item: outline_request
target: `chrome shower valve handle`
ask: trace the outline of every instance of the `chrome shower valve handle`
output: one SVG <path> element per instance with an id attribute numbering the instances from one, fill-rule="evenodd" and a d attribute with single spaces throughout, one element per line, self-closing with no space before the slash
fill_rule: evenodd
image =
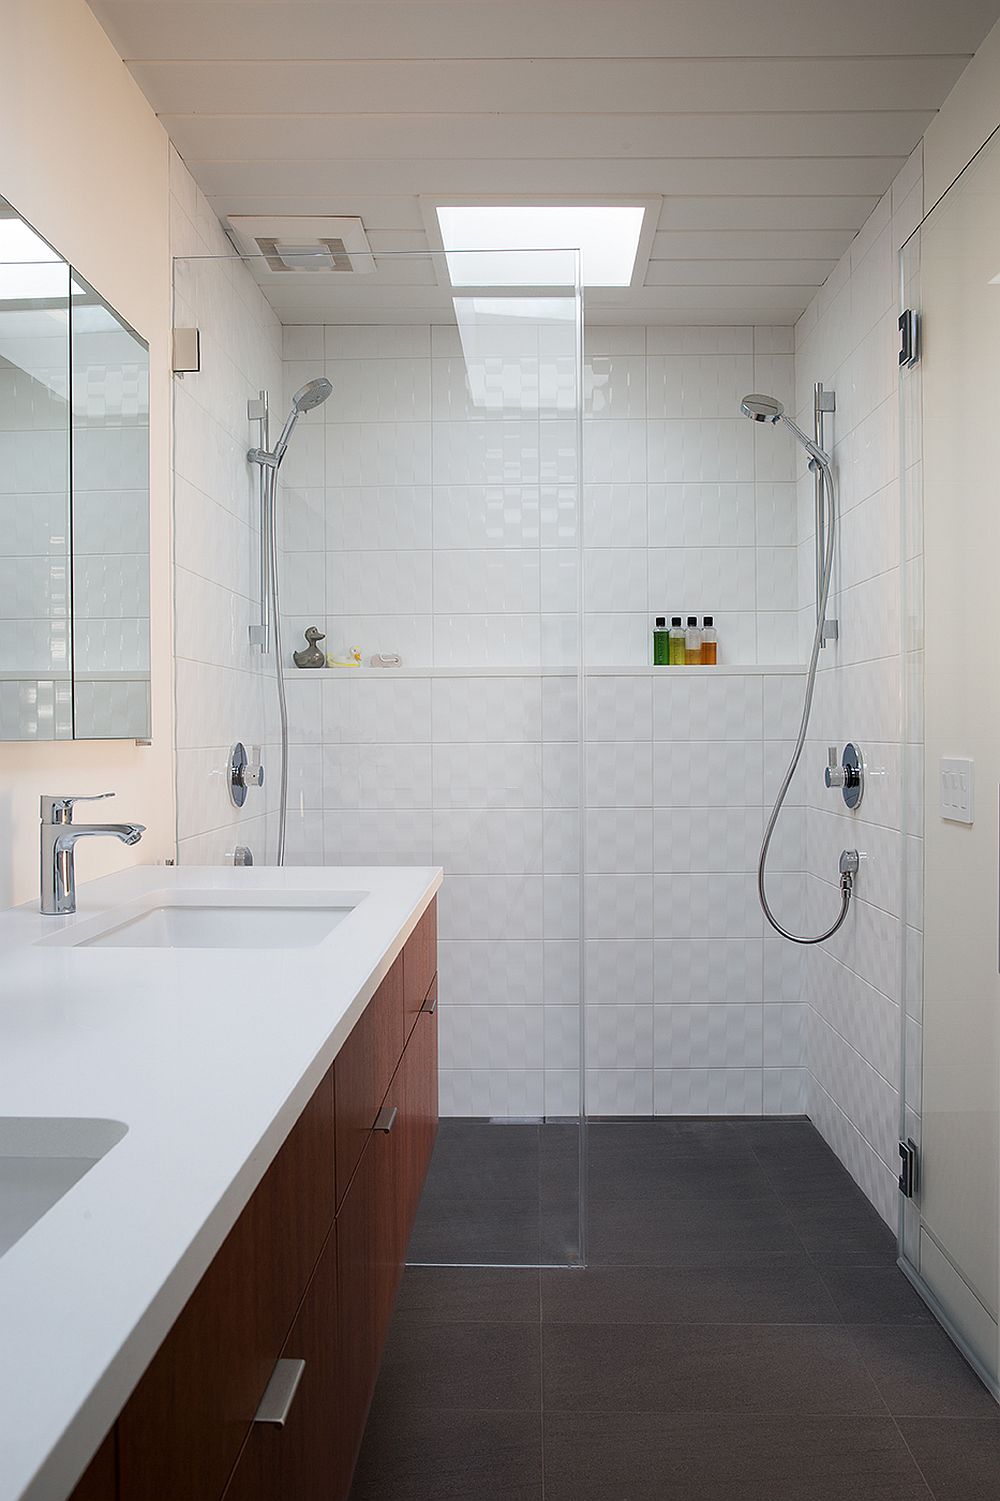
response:
<path id="1" fill-rule="evenodd" d="M 836 746 L 828 746 L 828 763 L 823 775 L 827 789 L 840 789 L 847 807 L 853 811 L 859 806 L 864 796 L 865 784 L 865 765 L 863 753 L 856 744 L 848 741 L 839 759 Z"/>

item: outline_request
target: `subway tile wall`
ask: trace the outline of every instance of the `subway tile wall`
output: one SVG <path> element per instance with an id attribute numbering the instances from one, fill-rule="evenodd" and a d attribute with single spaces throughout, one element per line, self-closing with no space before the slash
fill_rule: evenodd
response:
<path id="1" fill-rule="evenodd" d="M 837 861 L 842 847 L 857 847 L 863 854 L 854 907 L 846 926 L 829 944 L 806 951 L 804 1045 L 807 1112 L 889 1223 L 896 1223 L 900 1094 L 900 1010 L 906 1005 L 908 1066 L 919 1077 L 919 906 L 905 890 L 904 873 L 920 876 L 922 733 L 916 708 L 904 692 L 904 667 L 920 664 L 920 592 L 919 463 L 900 465 L 897 319 L 899 310 L 898 251 L 923 216 L 922 157 L 918 149 L 882 200 L 796 328 L 796 410 L 800 425 L 811 426 L 813 382 L 820 380 L 837 392 L 832 438 L 842 517 L 830 613 L 840 621 L 840 639 L 823 651 L 811 737 L 795 785 L 806 816 L 807 921 L 816 928 L 837 912 Z M 856 815 L 822 785 L 827 746 L 855 739 L 867 754 L 869 777 L 865 801 Z M 800 586 L 802 655 L 813 624 L 813 483 L 803 470 L 799 477 Z M 908 1111 L 907 1132 L 919 1138 L 919 1103 Z"/>
<path id="2" fill-rule="evenodd" d="M 237 740 L 262 746 L 272 769 L 276 722 L 272 662 L 249 644 L 249 625 L 259 617 L 256 477 L 245 461 L 251 436 L 246 405 L 262 388 L 281 393 L 281 327 L 251 275 L 235 258 L 216 216 L 171 147 L 171 244 L 175 262 L 174 325 L 201 330 L 201 372 L 174 377 L 174 599 L 178 856 L 181 863 L 230 864 L 237 844 L 248 845 L 259 864 L 274 856 L 273 814 L 277 777 L 250 792 L 242 810 L 230 802 L 226 773 L 230 746 Z"/>

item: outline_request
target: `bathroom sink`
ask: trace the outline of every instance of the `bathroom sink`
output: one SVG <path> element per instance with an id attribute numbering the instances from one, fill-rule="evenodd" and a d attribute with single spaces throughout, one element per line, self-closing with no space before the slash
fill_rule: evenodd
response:
<path id="1" fill-rule="evenodd" d="M 246 907 L 225 905 L 199 906 L 159 906 L 133 917 L 101 934 L 82 941 L 87 946 L 167 948 L 298 948 L 317 944 L 350 913 L 351 908 Z"/>
<path id="2" fill-rule="evenodd" d="M 323 893 L 194 891 L 172 892 L 152 893 L 141 902 L 129 904 L 95 919 L 84 919 L 40 942 L 85 947 L 177 949 L 287 949 L 311 947 L 320 943 L 348 917 L 366 893 L 342 892 Z"/>
<path id="3" fill-rule="evenodd" d="M 0 1117 L 0 1257 L 70 1190 L 128 1131 L 123 1122 L 90 1118 Z"/>

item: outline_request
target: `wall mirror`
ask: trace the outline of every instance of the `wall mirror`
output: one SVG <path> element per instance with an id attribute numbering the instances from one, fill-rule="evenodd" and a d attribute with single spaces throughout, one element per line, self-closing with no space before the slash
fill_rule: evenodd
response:
<path id="1" fill-rule="evenodd" d="M 149 738 L 149 562 L 148 345 L 5 200 L 0 197 L 0 740 Z"/>

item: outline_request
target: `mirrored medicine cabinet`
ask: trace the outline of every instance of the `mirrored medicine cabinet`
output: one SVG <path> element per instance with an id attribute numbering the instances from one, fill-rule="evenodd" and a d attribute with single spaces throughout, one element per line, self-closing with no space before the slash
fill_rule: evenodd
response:
<path id="1" fill-rule="evenodd" d="M 150 734 L 149 627 L 149 346 L 8 202 L 0 197 L 0 741 L 148 738 Z"/>

